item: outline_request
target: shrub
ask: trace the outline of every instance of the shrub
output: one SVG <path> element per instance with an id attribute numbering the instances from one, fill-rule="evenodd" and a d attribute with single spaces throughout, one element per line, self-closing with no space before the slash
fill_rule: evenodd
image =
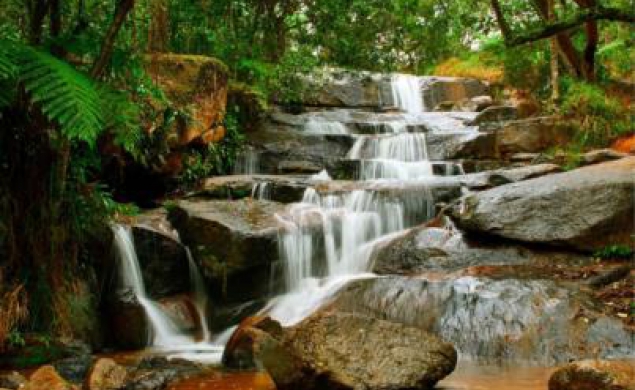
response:
<path id="1" fill-rule="evenodd" d="M 565 80 L 565 90 L 564 97 L 561 107 L 561 111 L 564 117 L 570 120 L 573 125 L 577 127 L 576 143 L 583 148 L 590 147 L 604 147 L 620 136 L 633 131 L 631 114 L 629 108 L 624 106 L 619 100 L 610 96 L 599 86 L 577 81 Z"/>

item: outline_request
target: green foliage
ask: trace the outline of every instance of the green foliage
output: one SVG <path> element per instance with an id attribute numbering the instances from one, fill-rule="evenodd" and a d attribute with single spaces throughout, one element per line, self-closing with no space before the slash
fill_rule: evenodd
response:
<path id="1" fill-rule="evenodd" d="M 571 123 L 577 127 L 576 141 L 582 148 L 589 147 L 604 147 L 617 137 L 632 131 L 633 115 L 629 108 L 624 106 L 619 100 L 610 96 L 599 86 L 568 79 L 570 80 L 565 80 L 565 88 L 564 97 L 561 107 L 562 114 L 571 120 Z"/>
<path id="2" fill-rule="evenodd" d="M 634 254 L 634 250 L 630 247 L 625 245 L 612 245 L 601 249 L 595 252 L 594 256 L 601 259 L 632 259 Z"/>
<path id="3" fill-rule="evenodd" d="M 9 68 L 5 66 L 0 75 L 7 79 L 14 79 L 16 84 L 22 86 L 29 95 L 31 102 L 38 105 L 45 116 L 51 121 L 59 125 L 61 133 L 69 139 L 77 139 L 92 142 L 96 140 L 97 136 L 103 128 L 103 121 L 101 113 L 100 99 L 94 84 L 89 78 L 66 63 L 49 54 L 26 45 L 8 41 L 1 41 L 0 45 L 7 48 L 0 52 L 0 63 L 9 64 Z"/>
<path id="4" fill-rule="evenodd" d="M 211 142 L 205 149 L 192 151 L 186 158 L 184 169 L 180 177 L 181 183 L 187 186 L 195 185 L 201 179 L 215 175 L 225 175 L 231 173 L 237 156 L 243 146 L 244 140 L 244 136 L 240 130 L 237 118 L 231 112 L 226 115 L 225 122 L 226 135 L 222 141 L 216 144 Z"/>

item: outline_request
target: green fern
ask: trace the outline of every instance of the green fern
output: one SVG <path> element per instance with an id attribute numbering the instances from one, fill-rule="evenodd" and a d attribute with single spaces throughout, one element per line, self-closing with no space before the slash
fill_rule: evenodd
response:
<path id="1" fill-rule="evenodd" d="M 94 84 L 89 78 L 66 63 L 51 55 L 23 44 L 4 41 L 0 41 L 0 45 L 4 48 L 0 53 L 0 77 L 15 80 L 15 84 L 23 86 L 29 96 L 32 103 L 37 104 L 44 115 L 52 122 L 57 124 L 62 134 L 71 140 L 76 139 L 86 141 L 93 144 L 103 127 L 101 100 Z M 6 96 L 0 99 L 6 101 Z"/>
<path id="2" fill-rule="evenodd" d="M 105 113 L 104 119 L 105 123 L 105 129 L 115 135 L 115 142 L 131 154 L 136 160 L 141 152 L 140 145 L 143 136 L 143 132 L 140 125 L 140 120 L 141 114 L 139 106 L 133 102 L 128 93 L 114 90 L 105 86 L 99 87 L 99 93 Z"/>

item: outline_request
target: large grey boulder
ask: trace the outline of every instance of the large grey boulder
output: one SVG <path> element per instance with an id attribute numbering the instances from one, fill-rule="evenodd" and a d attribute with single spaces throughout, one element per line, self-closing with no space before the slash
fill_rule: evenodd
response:
<path id="1" fill-rule="evenodd" d="M 451 345 L 417 328 L 360 315 L 322 311 L 308 318 L 292 328 L 283 329 L 274 325 L 271 320 L 261 320 L 252 326 L 239 328 L 230 342 L 224 356 L 224 362 L 232 364 L 241 361 L 261 365 L 269 372 L 280 390 L 300 389 L 313 390 L 341 389 L 352 390 L 376 390 L 391 389 L 398 390 L 431 389 L 435 384 L 453 371 L 457 361 L 457 353 Z"/>
<path id="2" fill-rule="evenodd" d="M 469 99 L 485 95 L 489 95 L 489 88 L 486 84 L 479 80 L 466 78 L 430 76 L 431 77 L 422 77 L 423 90 L 422 94 L 425 107 L 433 108 L 444 102 L 453 102 L 458 103 L 466 99 Z"/>
<path id="3" fill-rule="evenodd" d="M 585 251 L 592 251 L 611 245 L 632 245 L 634 226 L 635 156 L 608 163 L 601 164 L 503 186 L 464 197 L 450 212 L 459 227 L 471 232 L 490 235 L 530 243 L 554 245 Z"/>
<path id="4" fill-rule="evenodd" d="M 278 260 L 278 248 L 277 244 L 278 226 L 274 215 L 286 206 L 273 202 L 245 199 L 235 201 L 215 201 L 197 200 L 181 201 L 171 209 L 170 217 L 180 234 L 183 241 L 192 251 L 193 255 L 216 298 L 222 301 L 244 301 L 266 294 L 269 288 L 271 267 Z"/>
<path id="5" fill-rule="evenodd" d="M 597 356 L 603 357 L 630 358 L 635 347 L 632 330 L 619 319 L 608 317 L 598 308 L 598 303 L 591 296 L 549 279 L 546 275 L 524 278 L 508 274 L 501 279 L 477 275 L 432 272 L 426 275 L 411 277 L 388 276 L 355 281 L 342 290 L 329 306 L 331 310 L 343 313 L 355 313 L 416 327 L 429 332 L 454 345 L 463 357 L 485 362 L 527 363 L 548 365 Z"/>
<path id="6" fill-rule="evenodd" d="M 482 241 L 466 236 L 461 232 L 451 226 L 424 226 L 418 227 L 386 244 L 373 255 L 373 272 L 385 275 L 394 274 L 411 275 L 423 272 L 436 271 L 450 272 L 477 266 L 506 266 L 529 265 L 534 267 L 546 264 L 552 265 L 556 263 L 562 265 L 585 261 L 585 257 L 572 253 L 560 251 L 534 249 L 520 245 Z"/>

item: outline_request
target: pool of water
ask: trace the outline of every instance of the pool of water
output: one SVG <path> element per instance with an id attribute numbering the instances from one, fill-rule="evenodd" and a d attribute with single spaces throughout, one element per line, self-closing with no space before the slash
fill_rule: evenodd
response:
<path id="1" fill-rule="evenodd" d="M 546 390 L 549 378 L 555 368 L 517 367 L 481 366 L 468 363 L 461 363 L 455 372 L 437 385 L 436 389 L 441 390 Z M 206 375 L 173 384 L 167 390 L 276 390 L 275 384 L 266 373 L 224 372 L 213 372 Z"/>

